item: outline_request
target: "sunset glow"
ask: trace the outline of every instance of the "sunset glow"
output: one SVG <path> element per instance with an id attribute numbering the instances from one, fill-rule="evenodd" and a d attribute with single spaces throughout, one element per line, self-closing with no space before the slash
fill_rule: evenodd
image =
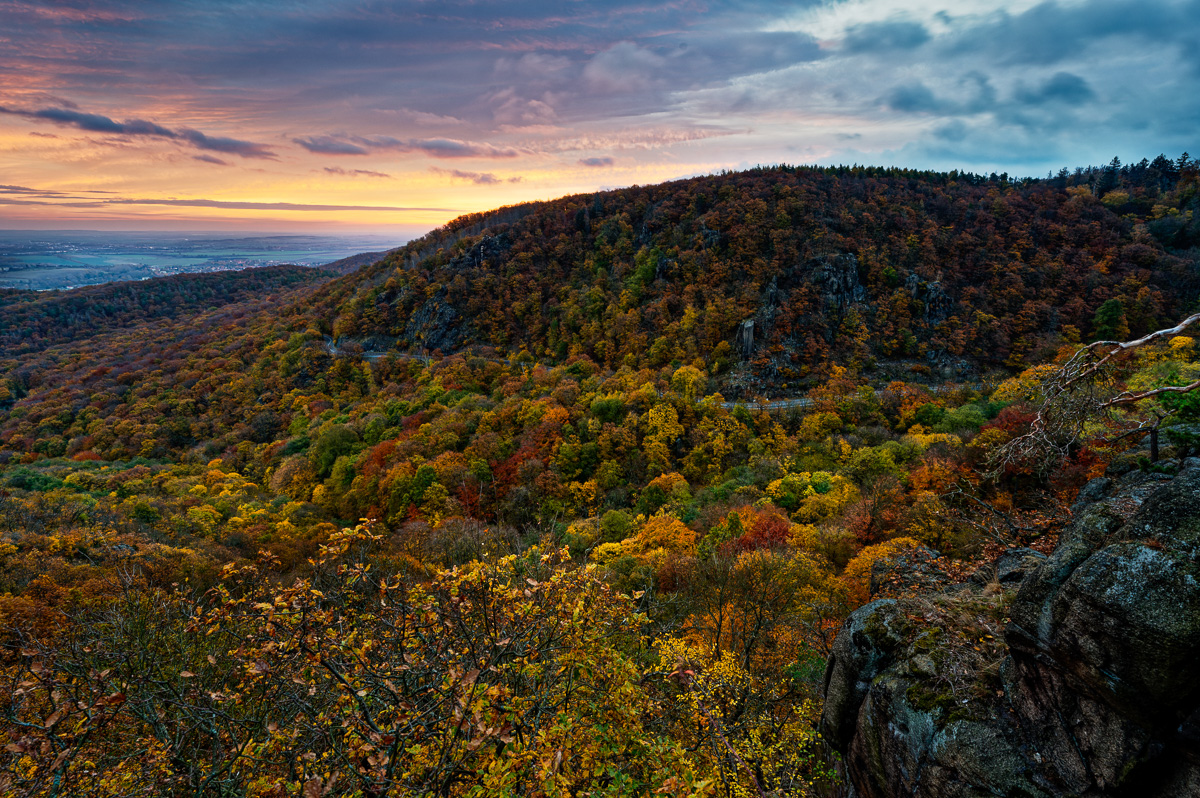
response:
<path id="1" fill-rule="evenodd" d="M 1195 0 L 1020 3 L 881 0 L 811 3 L 614 0 L 610 2 L 357 2 L 325 0 L 286 4 L 80 0 L 54 4 L 6 0 L 0 14 L 0 228 L 350 230 L 419 234 L 460 214 L 513 203 L 769 163 L 861 163 L 1043 175 L 1051 169 L 1198 149 L 1200 57 L 1194 43 L 1200 6 Z"/>

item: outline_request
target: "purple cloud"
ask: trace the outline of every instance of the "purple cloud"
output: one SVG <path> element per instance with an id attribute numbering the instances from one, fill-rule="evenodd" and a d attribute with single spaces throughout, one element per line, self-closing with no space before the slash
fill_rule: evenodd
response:
<path id="1" fill-rule="evenodd" d="M 231 138 L 209 136 L 199 131 L 187 128 L 176 131 L 146 120 L 134 118 L 119 122 L 104 115 L 84 112 L 66 108 L 52 108 L 29 110 L 0 106 L 0 112 L 37 120 L 46 120 L 59 125 L 74 127 L 83 131 L 135 137 L 152 137 L 185 142 L 199 149 L 235 154 L 247 158 L 276 158 L 275 154 L 265 145 Z"/>
<path id="2" fill-rule="evenodd" d="M 358 145 L 329 136 L 314 136 L 293 139 L 294 142 L 310 152 L 321 154 L 362 155 L 368 154 L 368 150 Z"/>

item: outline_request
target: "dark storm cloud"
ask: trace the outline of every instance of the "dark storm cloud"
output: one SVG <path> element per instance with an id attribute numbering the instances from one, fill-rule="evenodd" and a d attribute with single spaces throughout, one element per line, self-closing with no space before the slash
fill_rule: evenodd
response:
<path id="1" fill-rule="evenodd" d="M 73 127 L 84 131 L 132 137 L 151 137 L 185 142 L 199 149 L 238 155 L 247 158 L 276 158 L 275 154 L 265 145 L 231 138 L 213 137 L 193 129 L 172 130 L 152 122 L 140 119 L 130 119 L 120 122 L 99 114 L 81 112 L 73 109 L 55 108 L 32 110 L 0 106 L 0 113 L 24 117 L 35 120 L 45 120 L 59 125 Z"/>

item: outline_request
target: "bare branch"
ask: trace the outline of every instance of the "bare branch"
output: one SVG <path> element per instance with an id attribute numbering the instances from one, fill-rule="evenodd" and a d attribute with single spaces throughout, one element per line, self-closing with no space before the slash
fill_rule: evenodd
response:
<path id="1" fill-rule="evenodd" d="M 1186 386 L 1167 386 L 1136 393 L 1125 392 L 1104 403 L 1102 407 L 1109 407 L 1134 404 L 1143 400 L 1167 393 L 1187 393 L 1200 387 L 1200 379 Z"/>
<path id="2" fill-rule="evenodd" d="M 993 477 L 1007 466 L 1018 463 L 1035 463 L 1042 471 L 1066 458 L 1078 443 L 1088 424 L 1110 418 L 1110 412 L 1117 408 L 1130 408 L 1145 400 L 1168 394 L 1180 394 L 1200 389 L 1200 380 L 1185 386 L 1167 386 L 1139 392 L 1119 391 L 1114 373 L 1119 356 L 1134 350 L 1178 335 L 1200 320 L 1200 313 L 1195 313 L 1172 327 L 1156 331 L 1132 341 L 1096 341 L 1081 348 L 1042 382 L 1042 400 L 1028 432 L 1009 441 L 993 455 Z"/>

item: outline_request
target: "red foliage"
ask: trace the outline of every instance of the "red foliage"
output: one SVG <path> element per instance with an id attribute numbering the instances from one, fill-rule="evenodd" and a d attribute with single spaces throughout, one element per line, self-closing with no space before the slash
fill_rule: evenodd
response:
<path id="1" fill-rule="evenodd" d="M 363 475 L 373 476 L 385 470 L 388 463 L 396 449 L 396 443 L 392 439 L 380 443 L 373 447 L 361 462 L 360 468 Z"/>
<path id="2" fill-rule="evenodd" d="M 1015 404 L 1001 410 L 997 417 L 983 426 L 981 431 L 996 429 L 1009 433 L 1009 437 L 1014 437 L 1028 431 L 1036 415 L 1034 411 L 1030 406 L 1023 404 Z"/>
<path id="3" fill-rule="evenodd" d="M 739 552 L 760 549 L 773 549 L 787 546 L 790 534 L 790 524 L 787 519 L 773 512 L 759 514 L 748 531 L 731 543 L 733 550 Z"/>

